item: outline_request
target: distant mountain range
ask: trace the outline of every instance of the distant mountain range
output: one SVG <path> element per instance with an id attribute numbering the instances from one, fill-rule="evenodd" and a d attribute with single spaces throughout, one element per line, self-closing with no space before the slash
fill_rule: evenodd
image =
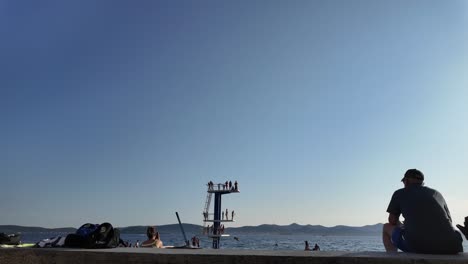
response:
<path id="1" fill-rule="evenodd" d="M 368 225 L 360 227 L 356 227 L 340 225 L 332 227 L 327 227 L 319 225 L 301 225 L 295 223 L 288 225 L 273 225 L 265 224 L 257 226 L 229 227 L 226 228 L 226 232 L 232 234 L 282 234 L 286 235 L 301 234 L 332 236 L 343 235 L 380 235 L 382 231 L 382 224 Z M 76 228 L 67 227 L 65 228 L 52 228 L 30 227 L 11 225 L 0 225 L 0 232 L 7 233 L 7 234 L 20 232 L 23 233 L 53 232 L 68 233 L 72 233 L 76 231 Z M 121 233 L 128 234 L 145 234 L 147 226 L 131 226 L 127 227 L 119 227 Z M 180 228 L 178 224 L 171 224 L 167 225 L 160 225 L 156 227 L 160 233 L 176 233 L 180 232 Z M 202 228 L 200 225 L 188 224 L 183 224 L 184 230 L 187 234 L 199 234 Z"/>

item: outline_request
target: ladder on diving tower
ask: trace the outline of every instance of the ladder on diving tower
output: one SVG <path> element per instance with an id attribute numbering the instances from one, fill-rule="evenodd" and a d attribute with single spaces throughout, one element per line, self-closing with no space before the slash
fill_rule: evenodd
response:
<path id="1" fill-rule="evenodd" d="M 212 198 L 212 194 L 213 193 L 209 192 L 208 191 L 205 203 L 205 207 L 204 208 L 203 213 L 206 214 L 207 219 L 209 216 L 209 211 L 210 205 Z M 203 228 L 207 227 L 206 226 L 206 223 L 204 220 Z"/>

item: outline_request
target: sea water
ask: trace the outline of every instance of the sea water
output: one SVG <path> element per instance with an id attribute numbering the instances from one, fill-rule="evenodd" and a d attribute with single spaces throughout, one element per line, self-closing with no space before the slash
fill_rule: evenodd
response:
<path id="1" fill-rule="evenodd" d="M 376 251 L 381 252 L 385 251 L 380 236 L 322 236 L 303 234 L 298 235 L 260 234 L 231 234 L 231 236 L 221 238 L 220 243 L 220 248 L 233 249 L 266 250 L 304 250 L 306 239 L 309 243 L 311 248 L 317 243 L 323 251 Z M 35 243 L 43 239 L 59 236 L 66 236 L 66 233 L 45 232 L 43 233 L 22 233 L 22 243 Z M 176 246 L 184 245 L 184 238 L 182 233 L 161 233 L 161 238 L 165 245 Z M 141 242 L 147 239 L 145 234 L 122 234 L 120 238 L 134 246 L 137 241 Z M 205 236 L 197 236 L 200 240 L 200 246 L 204 248 L 211 248 L 213 240 Z M 468 252 L 468 241 L 463 241 L 464 252 Z M 194 234 L 187 234 L 187 238 L 189 241 Z"/>

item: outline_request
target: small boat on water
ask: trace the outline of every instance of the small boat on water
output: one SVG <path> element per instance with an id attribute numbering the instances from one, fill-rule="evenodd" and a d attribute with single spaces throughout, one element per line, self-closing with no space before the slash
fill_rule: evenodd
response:
<path id="1" fill-rule="evenodd" d="M 20 244 L 21 236 L 20 234 L 10 234 L 0 233 L 0 244 L 7 245 L 18 245 Z"/>

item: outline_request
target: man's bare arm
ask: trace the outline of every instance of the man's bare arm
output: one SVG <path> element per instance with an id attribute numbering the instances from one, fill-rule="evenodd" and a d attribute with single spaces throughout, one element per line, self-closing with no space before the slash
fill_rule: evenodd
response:
<path id="1" fill-rule="evenodd" d="M 400 224 L 399 217 L 400 216 L 395 215 L 390 213 L 388 219 L 389 223 L 393 225 L 398 225 Z"/>

